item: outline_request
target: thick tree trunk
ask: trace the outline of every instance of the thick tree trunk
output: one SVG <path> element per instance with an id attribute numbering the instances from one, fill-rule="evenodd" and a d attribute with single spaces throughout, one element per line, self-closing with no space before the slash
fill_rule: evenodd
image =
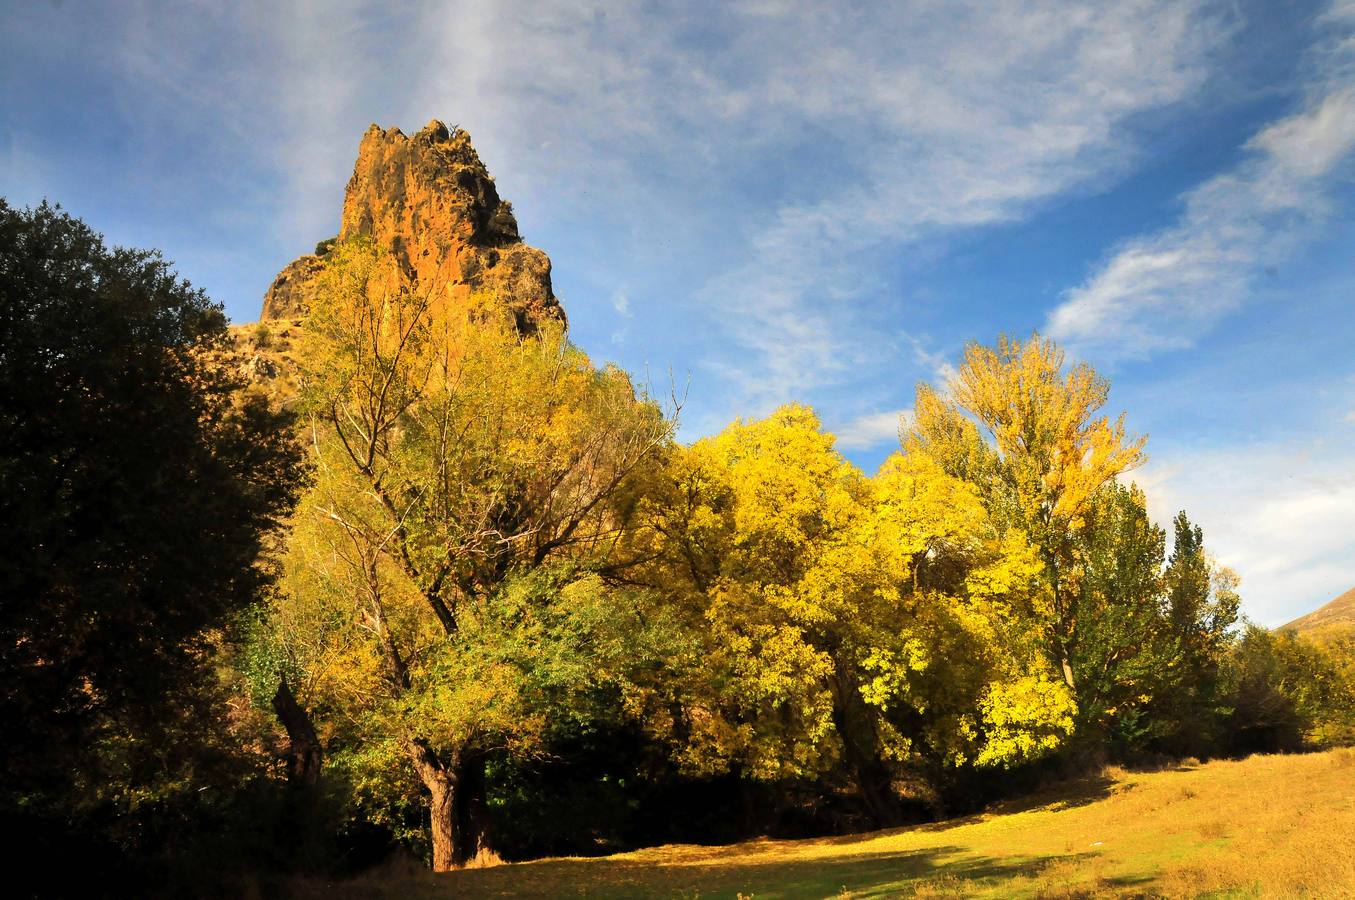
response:
<path id="1" fill-rule="evenodd" d="M 272 701 L 273 708 L 288 735 L 289 746 L 287 752 L 289 781 L 294 784 L 308 787 L 317 784 L 322 765 L 322 753 L 319 741 L 308 714 L 297 702 L 284 677 L 280 682 Z"/>
<path id="2" fill-rule="evenodd" d="M 436 872 L 451 871 L 456 865 L 454 849 L 456 844 L 454 806 L 456 794 L 454 767 L 447 765 L 423 740 L 412 740 L 406 745 L 411 761 L 421 781 L 429 793 L 430 828 L 432 845 L 432 869 Z"/>
<path id="3" fill-rule="evenodd" d="M 456 867 L 464 866 L 478 857 L 482 851 L 490 851 L 490 838 L 486 798 L 486 767 L 483 755 L 471 754 L 456 767 L 456 782 L 457 788 L 454 804 L 454 822 L 453 857 Z"/>
<path id="4" fill-rule="evenodd" d="M 457 794 L 453 780 L 444 774 L 424 780 L 430 794 L 429 802 L 432 845 L 432 869 L 436 872 L 449 871 L 459 866 L 455 851 L 456 845 L 454 802 Z"/>
<path id="5" fill-rule="evenodd" d="M 485 759 L 481 754 L 457 754 L 457 758 L 450 762 L 445 761 L 423 742 L 416 740 L 408 743 L 408 752 L 417 773 L 429 793 L 429 804 L 433 871 L 441 872 L 463 867 L 489 848 L 487 809 L 485 801 Z"/>
<path id="6" fill-rule="evenodd" d="M 867 814 L 879 829 L 901 824 L 903 817 L 899 799 L 892 789 L 889 769 L 879 758 L 876 751 L 877 737 L 871 711 L 863 703 L 856 688 L 854 675 L 841 660 L 836 660 L 837 674 L 831 679 L 834 696 L 834 721 L 843 749 L 843 759 Z"/>

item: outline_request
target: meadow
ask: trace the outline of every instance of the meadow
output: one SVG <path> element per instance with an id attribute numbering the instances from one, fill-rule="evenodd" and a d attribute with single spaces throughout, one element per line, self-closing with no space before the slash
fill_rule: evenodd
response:
<path id="1" fill-rule="evenodd" d="M 316 897 L 337 889 L 356 897 L 599 897 L 746 898 L 1025 897 L 1052 898 L 1102 897 L 1288 896 L 1355 897 L 1355 749 L 1300 755 L 1259 755 L 1236 761 L 1188 762 L 1157 771 L 1129 771 L 1116 767 L 962 819 L 856 835 L 792 841 L 757 840 L 729 846 L 665 846 L 600 858 L 559 858 L 433 875 L 414 863 L 392 865 L 355 881 L 309 884 Z"/>

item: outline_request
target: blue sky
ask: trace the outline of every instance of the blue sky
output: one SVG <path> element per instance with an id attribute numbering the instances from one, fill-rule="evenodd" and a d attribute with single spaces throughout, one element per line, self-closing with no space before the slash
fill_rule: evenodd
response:
<path id="1" fill-rule="evenodd" d="M 868 3 L 753 0 L 708 5 L 476 2 L 108 3 L 8 3 L 0 36 L 0 193 L 19 205 L 50 197 L 121 244 L 158 247 L 241 322 L 256 318 L 263 291 L 281 266 L 334 232 L 360 133 L 372 122 L 415 130 L 434 116 L 468 129 L 532 244 L 548 251 L 577 344 L 666 386 L 670 373 L 689 390 L 682 435 L 691 439 L 791 399 L 813 404 L 851 458 L 870 470 L 890 451 L 918 379 L 942 380 L 967 340 L 1041 329 L 1113 379 L 1112 405 L 1149 437 L 1150 462 L 1137 474 L 1160 521 L 1184 507 L 1203 525 L 1212 552 L 1243 575 L 1244 611 L 1262 624 L 1281 624 L 1355 583 L 1355 2 Z"/>

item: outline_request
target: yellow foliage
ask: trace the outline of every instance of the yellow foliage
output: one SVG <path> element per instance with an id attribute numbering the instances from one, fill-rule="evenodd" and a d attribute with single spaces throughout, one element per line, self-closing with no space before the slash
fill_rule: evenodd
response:
<path id="1" fill-rule="evenodd" d="M 990 521 L 978 492 L 924 453 L 896 454 L 870 479 L 839 455 L 811 409 L 787 405 L 761 421 L 738 421 L 719 434 L 672 453 L 666 483 L 646 504 L 648 549 L 656 560 L 648 578 L 700 619 L 709 636 L 703 664 L 713 673 L 707 694 L 690 712 L 683 758 L 691 768 L 709 772 L 734 763 L 761 778 L 810 775 L 843 758 L 868 753 L 908 765 L 921 745 L 953 762 L 1011 763 L 1046 751 L 1065 733 L 1067 694 L 1046 690 L 1050 666 L 1029 636 L 1031 612 L 1038 609 L 1040 561 L 1019 530 L 999 531 Z M 874 745 L 852 752 L 843 744 L 873 733 Z M 981 713 L 1005 698 L 1012 703 L 1007 715 Z"/>
<path id="2" fill-rule="evenodd" d="M 1070 690 L 1064 682 L 1054 680 L 1046 673 L 1028 674 L 1007 682 L 991 682 L 981 702 L 982 717 L 987 737 L 976 759 L 980 765 L 996 763 L 1006 764 L 1034 759 L 1056 748 L 1072 730 L 1076 706 Z"/>
<path id="3" fill-rule="evenodd" d="M 1067 684 L 1074 685 L 1068 650 L 1077 625 L 1073 610 L 1080 576 L 1074 538 L 1082 527 L 1094 497 L 1103 486 L 1142 463 L 1145 438 L 1126 436 L 1123 415 L 1113 421 L 1099 413 L 1108 398 L 1109 383 L 1085 363 L 1065 369 L 1065 356 L 1052 341 L 1035 336 L 1026 342 L 1001 337 L 996 348 L 971 343 L 951 385 L 948 399 L 926 384 L 918 388 L 913 427 L 904 440 L 909 453 L 931 457 L 947 472 L 978 488 L 990 514 L 1003 528 L 1020 530 L 1037 551 L 1046 592 L 1044 597 L 1031 597 L 1030 613 L 1044 620 L 1047 653 L 1062 664 Z M 1034 561 L 1007 574 L 1021 580 L 1033 569 Z M 982 589 L 990 573 L 979 573 L 973 586 Z"/>

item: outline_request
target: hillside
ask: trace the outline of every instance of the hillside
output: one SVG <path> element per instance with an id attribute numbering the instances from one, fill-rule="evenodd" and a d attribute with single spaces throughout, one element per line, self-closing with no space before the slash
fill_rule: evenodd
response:
<path id="1" fill-rule="evenodd" d="M 1315 610 L 1284 625 L 1282 629 L 1291 629 L 1307 634 L 1329 631 L 1334 628 L 1355 628 L 1355 588 L 1352 588 Z"/>
<path id="2" fill-rule="evenodd" d="M 301 893 L 322 896 L 341 886 L 346 895 L 361 897 L 587 897 L 780 898 L 1194 896 L 1218 891 L 1267 896 L 1349 897 L 1355 894 L 1355 749 L 1317 754 L 1255 757 L 1132 774 L 1115 769 L 979 815 L 947 822 L 850 836 L 794 841 L 755 841 L 727 847 L 669 846 L 595 859 L 556 859 L 435 875 L 410 867 L 392 869 L 339 885 L 312 882 Z"/>

